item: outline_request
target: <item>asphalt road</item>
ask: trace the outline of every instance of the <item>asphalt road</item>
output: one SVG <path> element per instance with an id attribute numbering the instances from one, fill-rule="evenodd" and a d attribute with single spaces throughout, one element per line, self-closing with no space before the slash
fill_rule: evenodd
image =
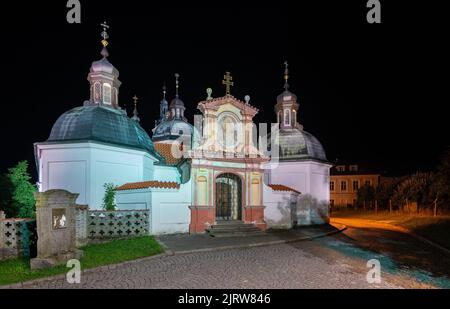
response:
<path id="1" fill-rule="evenodd" d="M 101 270 L 96 270 L 82 275 L 80 284 L 68 284 L 64 279 L 52 280 L 24 286 L 28 288 L 210 288 L 450 288 L 450 258 L 429 245 L 421 242 L 410 236 L 396 232 L 382 230 L 349 228 L 344 233 L 308 241 L 273 246 L 165 256 Z M 367 283 L 366 276 L 368 270 L 367 261 L 371 259 L 379 259 L 381 267 L 381 283 Z"/>

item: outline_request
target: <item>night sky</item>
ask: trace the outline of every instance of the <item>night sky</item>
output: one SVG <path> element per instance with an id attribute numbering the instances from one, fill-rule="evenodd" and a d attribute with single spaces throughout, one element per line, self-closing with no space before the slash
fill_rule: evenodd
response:
<path id="1" fill-rule="evenodd" d="M 392 7 L 394 1 L 382 1 L 382 25 L 371 25 L 366 22 L 366 1 L 304 1 L 309 5 L 283 2 L 238 4 L 222 1 L 217 4 L 193 2 L 154 4 L 150 1 L 82 1 L 82 24 L 68 24 L 66 20 L 66 0 L 54 1 L 35 1 L 25 4 L 21 2 L 13 7 L 3 6 L 4 17 L 1 22 L 2 95 L 0 128 L 3 136 L 0 173 L 24 158 L 30 161 L 31 171 L 35 177 L 33 143 L 47 140 L 53 124 L 62 113 L 83 103 L 89 96 L 89 85 L 86 79 L 92 61 L 100 59 L 100 23 L 107 20 L 110 25 L 109 60 L 119 69 L 121 84 L 119 101 L 122 106 L 126 103 L 131 116 L 133 94 L 138 95 L 141 124 L 150 133 L 159 112 L 162 84 L 166 80 L 169 100 L 174 96 L 174 73 L 181 73 L 180 95 L 187 108 L 186 114 L 192 123 L 198 102 L 206 97 L 205 88 L 212 87 L 214 97 L 225 95 L 221 82 L 225 71 L 231 71 L 235 84 L 231 93 L 240 100 L 247 94 L 251 96 L 251 104 L 261 109 L 254 122 L 274 122 L 276 97 L 283 89 L 283 63 L 286 59 L 290 65 L 290 88 L 299 98 L 299 118 L 305 129 L 317 137 L 324 145 L 329 161 L 336 159 L 374 164 L 389 172 L 400 173 L 432 168 L 440 155 L 450 144 L 448 115 L 446 111 L 448 80 L 448 52 L 442 19 L 432 18 L 430 8 L 414 7 L 408 2 L 395 1 L 399 7 Z"/>

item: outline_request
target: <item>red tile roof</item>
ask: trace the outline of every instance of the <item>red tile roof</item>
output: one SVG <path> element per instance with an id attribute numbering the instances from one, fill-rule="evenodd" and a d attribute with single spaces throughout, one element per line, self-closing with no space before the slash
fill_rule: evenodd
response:
<path id="1" fill-rule="evenodd" d="M 165 158 L 167 164 L 172 165 L 177 165 L 183 158 L 175 158 L 172 152 L 172 148 L 173 144 L 165 143 L 155 143 L 154 146 L 156 151 Z M 180 144 L 179 149 L 181 151 L 183 150 L 183 146 L 181 145 Z"/>
<path id="2" fill-rule="evenodd" d="M 294 192 L 298 194 L 300 194 L 302 193 L 298 191 L 287 186 L 279 184 L 270 184 L 268 185 L 272 190 L 277 191 L 287 191 Z"/>
<path id="3" fill-rule="evenodd" d="M 141 182 L 129 183 L 125 184 L 116 188 L 116 190 L 120 191 L 125 190 L 134 190 L 139 189 L 156 188 L 175 189 L 179 189 L 180 185 L 178 183 L 174 182 L 151 181 L 143 181 L 145 182 Z"/>

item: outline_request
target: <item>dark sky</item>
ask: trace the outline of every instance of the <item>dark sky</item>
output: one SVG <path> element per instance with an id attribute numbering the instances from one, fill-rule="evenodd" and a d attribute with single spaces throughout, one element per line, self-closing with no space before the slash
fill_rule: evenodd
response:
<path id="1" fill-rule="evenodd" d="M 150 1 L 82 1 L 82 24 L 66 23 L 66 0 L 58 1 L 35 1 L 25 4 L 21 2 L 14 7 L 4 6 L 2 10 L 6 14 L 1 23 L 2 94 L 0 127 L 3 138 L 0 172 L 23 159 L 30 160 L 34 177 L 33 142 L 47 140 L 53 124 L 62 113 L 83 103 L 89 96 L 89 85 L 86 79 L 91 62 L 100 58 L 100 23 L 106 19 L 110 25 L 110 61 L 120 70 L 120 103 L 127 103 L 131 114 L 131 96 L 138 94 L 141 124 L 149 133 L 158 114 L 162 82 L 167 81 L 169 99 L 174 95 L 173 73 L 181 74 L 181 97 L 184 101 L 191 122 L 199 101 L 205 98 L 205 88 L 213 88 L 213 96 L 222 96 L 224 92 L 221 82 L 224 71 L 231 71 L 235 84 L 232 94 L 241 99 L 249 93 L 252 104 L 261 110 L 255 122 L 273 122 L 276 97 L 282 90 L 283 61 L 290 61 L 291 90 L 299 96 L 299 118 L 305 129 L 315 135 L 324 144 L 329 160 L 341 159 L 375 164 L 388 171 L 400 172 L 431 168 L 435 165 L 438 157 L 450 143 L 447 107 L 448 102 L 448 52 L 442 19 L 434 18 L 432 9 L 439 11 L 440 7 L 415 7 L 409 2 L 381 1 L 383 25 L 369 25 L 366 21 L 366 1 L 303 1 L 237 4 L 221 1 L 216 4 L 191 2 L 154 4 Z"/>

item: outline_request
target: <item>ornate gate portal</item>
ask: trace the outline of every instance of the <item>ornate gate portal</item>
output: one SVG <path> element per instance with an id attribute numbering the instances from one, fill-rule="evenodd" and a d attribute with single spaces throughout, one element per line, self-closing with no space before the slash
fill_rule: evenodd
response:
<path id="1" fill-rule="evenodd" d="M 242 186 L 241 179 L 236 174 L 226 173 L 222 174 L 216 178 L 216 190 L 215 194 L 216 218 L 220 220 L 242 220 L 241 210 L 242 206 L 241 204 L 242 198 Z"/>

